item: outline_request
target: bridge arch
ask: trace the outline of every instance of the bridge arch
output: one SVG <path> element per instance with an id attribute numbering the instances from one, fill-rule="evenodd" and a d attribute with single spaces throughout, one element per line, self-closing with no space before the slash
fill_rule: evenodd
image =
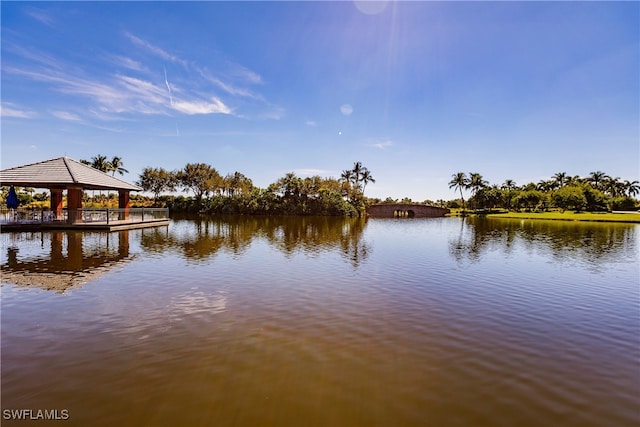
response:
<path id="1" fill-rule="evenodd" d="M 411 218 L 438 217 L 442 217 L 449 213 L 449 209 L 419 204 L 394 204 L 382 203 L 380 204 L 374 204 L 368 207 L 367 214 L 371 217 L 405 218 Z"/>

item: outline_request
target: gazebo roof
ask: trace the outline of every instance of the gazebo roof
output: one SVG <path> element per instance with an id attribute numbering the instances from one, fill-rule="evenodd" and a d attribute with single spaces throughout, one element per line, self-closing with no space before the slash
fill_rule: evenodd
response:
<path id="1" fill-rule="evenodd" d="M 95 190 L 119 190 L 142 191 L 141 187 L 128 183 L 89 166 L 67 157 L 62 157 L 17 167 L 6 169 L 0 171 L 0 185 L 11 185 L 41 188 L 48 188 L 74 186 L 79 186 L 84 189 Z"/>

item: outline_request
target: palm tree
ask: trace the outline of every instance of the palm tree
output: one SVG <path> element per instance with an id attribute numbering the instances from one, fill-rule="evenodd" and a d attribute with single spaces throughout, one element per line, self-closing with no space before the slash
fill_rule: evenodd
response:
<path id="1" fill-rule="evenodd" d="M 508 191 L 514 190 L 517 186 L 515 182 L 511 179 L 507 179 L 502 185 L 501 189 L 510 190 Z"/>
<path id="2" fill-rule="evenodd" d="M 113 177 L 117 171 L 120 175 L 124 175 L 124 173 L 129 173 L 129 171 L 128 170 L 123 168 L 123 163 L 122 158 L 118 156 L 114 156 L 110 162 L 109 161 L 110 166 L 109 168 L 112 173 Z"/>
<path id="3" fill-rule="evenodd" d="M 355 162 L 353 169 L 349 170 L 343 170 L 341 176 L 341 180 L 348 183 L 352 185 L 355 190 L 362 195 L 364 195 L 364 190 L 366 186 L 369 182 L 375 183 L 375 180 L 368 169 L 369 168 L 364 167 L 361 162 Z"/>
<path id="4" fill-rule="evenodd" d="M 633 197 L 638 194 L 640 193 L 640 182 L 636 180 L 633 181 L 625 180 L 623 184 L 625 189 L 625 191 L 629 197 Z"/>
<path id="5" fill-rule="evenodd" d="M 553 180 L 540 180 L 537 185 L 537 189 L 540 191 L 546 192 L 552 190 L 553 190 L 559 186 L 557 181 Z"/>
<path id="6" fill-rule="evenodd" d="M 107 157 L 99 154 L 97 156 L 93 157 L 92 156 L 92 160 L 91 167 L 92 167 L 106 173 L 110 171 L 111 169 L 110 163 L 107 159 Z"/>
<path id="7" fill-rule="evenodd" d="M 370 182 L 375 184 L 375 180 L 368 169 L 364 168 L 365 169 L 361 172 L 362 192 L 363 196 L 365 191 L 366 185 Z"/>
<path id="8" fill-rule="evenodd" d="M 477 173 L 470 173 L 469 179 L 468 181 L 467 188 L 471 189 L 473 195 L 476 195 L 478 191 L 479 190 L 486 187 L 488 184 L 488 182 L 484 180 L 481 174 Z"/>
<path id="9" fill-rule="evenodd" d="M 602 183 L 603 190 L 609 193 L 613 197 L 617 197 L 622 194 L 626 192 L 625 184 L 621 181 L 619 177 L 611 178 L 613 177 L 606 177 Z"/>
<path id="10" fill-rule="evenodd" d="M 595 171 L 597 172 L 591 172 L 586 180 L 591 183 L 592 183 L 593 187 L 597 189 L 601 189 L 601 183 L 602 183 L 608 178 L 610 178 L 604 172 L 600 171 Z"/>
<path id="11" fill-rule="evenodd" d="M 559 172 L 550 177 L 557 183 L 558 187 L 562 187 L 566 184 L 567 176 L 566 172 Z"/>
<path id="12" fill-rule="evenodd" d="M 352 170 L 343 170 L 341 175 L 340 180 L 347 183 L 352 184 L 354 180 L 354 175 Z"/>
<path id="13" fill-rule="evenodd" d="M 449 189 L 453 188 L 455 190 L 459 190 L 461 198 L 463 212 L 465 207 L 463 195 L 462 190 L 468 188 L 469 180 L 464 172 L 459 172 L 452 175 L 452 179 L 449 183 Z"/>
<path id="14" fill-rule="evenodd" d="M 362 172 L 367 168 L 363 168 L 362 163 L 360 162 L 354 162 L 354 166 L 352 170 L 353 174 L 354 183 L 359 190 L 360 187 L 361 176 Z"/>

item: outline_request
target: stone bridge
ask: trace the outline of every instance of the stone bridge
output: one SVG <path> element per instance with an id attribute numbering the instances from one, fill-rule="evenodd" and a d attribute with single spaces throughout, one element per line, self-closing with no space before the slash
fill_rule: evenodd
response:
<path id="1" fill-rule="evenodd" d="M 419 204 L 389 204 L 383 203 L 381 204 L 374 204 L 368 207 L 367 214 L 372 217 L 386 217 L 390 218 L 397 217 L 422 218 L 427 217 L 442 217 L 449 213 L 450 209 Z"/>

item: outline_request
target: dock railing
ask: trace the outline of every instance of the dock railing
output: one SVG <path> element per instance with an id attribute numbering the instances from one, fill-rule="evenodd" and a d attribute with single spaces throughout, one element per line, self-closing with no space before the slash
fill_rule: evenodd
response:
<path id="1" fill-rule="evenodd" d="M 74 224 L 84 224 L 88 223 L 103 224 L 139 223 L 165 220 L 169 220 L 169 212 L 168 208 L 129 208 L 125 209 L 115 208 L 85 208 L 72 210 L 64 209 L 57 211 L 42 209 L 19 208 L 15 209 L 0 208 L 0 223 L 5 224 L 31 224 L 55 222 L 64 222 Z"/>

